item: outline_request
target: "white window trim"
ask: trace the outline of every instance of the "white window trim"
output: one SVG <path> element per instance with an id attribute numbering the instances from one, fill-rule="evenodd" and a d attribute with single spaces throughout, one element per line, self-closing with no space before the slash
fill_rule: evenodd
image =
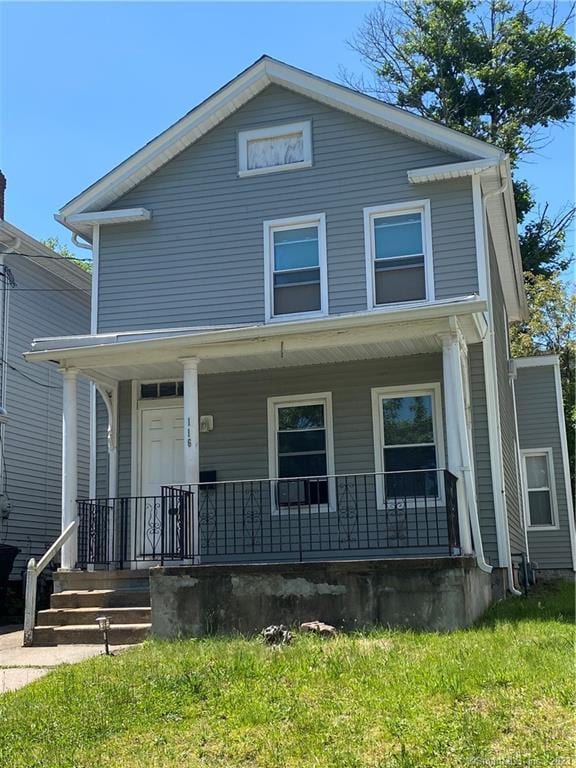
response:
<path id="1" fill-rule="evenodd" d="M 379 311 L 387 311 L 408 305 L 410 306 L 427 305 L 435 300 L 433 259 L 430 199 L 426 199 L 364 208 L 364 234 L 366 269 L 367 304 L 368 310 Z M 375 257 L 375 242 L 373 222 L 376 217 L 399 215 L 418 212 L 422 215 L 423 242 L 426 298 L 421 300 L 410 301 L 381 304 L 376 304 L 374 271 Z"/>
<path id="2" fill-rule="evenodd" d="M 525 449 L 521 451 L 522 461 L 523 493 L 526 512 L 528 531 L 546 531 L 559 530 L 558 506 L 557 504 L 553 449 L 549 447 L 545 448 L 531 449 Z M 547 463 L 550 499 L 552 520 L 552 524 L 548 525 L 531 525 L 529 498 L 529 492 L 527 474 L 527 464 L 526 459 L 531 456 L 546 456 Z"/>
<path id="3" fill-rule="evenodd" d="M 265 316 L 266 322 L 281 322 L 327 316 L 328 312 L 327 248 L 326 243 L 326 213 L 316 213 L 307 215 L 267 221 L 263 222 L 265 275 Z M 274 292 L 273 288 L 274 250 L 273 235 L 275 231 L 309 227 L 310 226 L 318 226 L 318 242 L 320 281 L 320 310 L 307 312 L 278 315 L 274 315 Z"/>
<path id="4" fill-rule="evenodd" d="M 432 395 L 433 406 L 432 410 L 433 430 L 435 441 L 437 465 L 436 470 L 439 474 L 443 469 L 445 460 L 443 425 L 442 395 L 440 382 L 433 383 L 372 388 L 371 392 L 372 404 L 374 463 L 376 473 L 385 473 L 384 454 L 384 427 L 381 415 L 381 405 L 382 399 L 427 395 Z M 378 474 L 376 479 L 377 501 L 377 510 L 386 510 L 383 476 Z M 438 481 L 438 505 L 445 505 L 443 481 Z M 417 506 L 424 506 L 424 500 L 416 499 Z"/>
<path id="5" fill-rule="evenodd" d="M 311 120 L 294 123 L 276 125 L 258 129 L 239 131 L 238 138 L 239 177 L 244 177 L 260 175 L 282 171 L 296 170 L 309 168 L 313 165 L 312 154 L 312 143 Z M 304 160 L 300 162 L 254 169 L 248 169 L 248 145 L 250 141 L 283 136 L 299 132 L 303 135 Z"/>
<path id="6" fill-rule="evenodd" d="M 326 445 L 326 460 L 329 488 L 328 488 L 330 504 L 311 508 L 311 512 L 328 512 L 336 507 L 336 489 L 334 479 L 335 472 L 334 453 L 332 392 L 317 393 L 269 397 L 267 401 L 269 478 L 278 480 L 277 429 L 278 423 L 277 419 L 278 409 L 282 407 L 290 407 L 296 405 L 311 405 L 322 404 L 324 408 Z M 290 513 L 291 507 L 280 510 L 276 504 L 274 490 L 272 489 L 271 511 L 273 515 Z"/>

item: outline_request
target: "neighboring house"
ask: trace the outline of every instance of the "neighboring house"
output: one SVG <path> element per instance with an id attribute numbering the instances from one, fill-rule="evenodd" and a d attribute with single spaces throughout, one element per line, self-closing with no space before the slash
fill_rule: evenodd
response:
<path id="1" fill-rule="evenodd" d="M 537 566 L 541 577 L 550 578 L 573 573 L 576 568 L 576 541 L 565 423 L 563 410 L 559 360 L 557 356 L 548 355 L 536 357 L 515 359 L 517 378 L 515 383 L 520 445 L 530 558 Z"/>
<path id="2" fill-rule="evenodd" d="M 0 404 L 7 410 L 7 422 L 0 428 L 2 457 L 0 464 L 2 498 L 9 502 L 9 513 L 0 525 L 0 543 L 17 547 L 21 551 L 11 571 L 11 579 L 20 579 L 29 557 L 40 558 L 58 535 L 61 524 L 62 490 L 62 377 L 58 370 L 48 363 L 31 367 L 22 358 L 22 353 L 36 337 L 86 332 L 90 325 L 91 276 L 70 260 L 66 260 L 24 232 L 4 220 L 3 183 L 0 207 L 0 315 L 2 327 L 0 331 Z M 89 427 L 89 386 L 83 383 L 79 390 L 78 440 L 78 492 L 83 495 L 88 489 Z"/>
<path id="3" fill-rule="evenodd" d="M 349 621 L 385 621 L 447 627 L 422 601 L 411 613 L 409 597 L 421 594 L 442 613 L 445 592 L 431 572 L 443 567 L 463 589 L 451 626 L 471 620 L 494 596 L 519 589 L 518 564 L 528 553 L 513 386 L 510 376 L 508 324 L 527 315 L 509 162 L 497 148 L 265 56 L 65 206 L 56 218 L 93 246 L 94 272 L 91 334 L 36 341 L 28 360 L 56 360 L 65 371 L 65 398 L 72 409 L 78 377 L 95 382 L 100 393 L 94 412 L 91 498 L 76 505 L 77 487 L 72 463 L 64 495 L 64 523 L 80 518 L 79 543 L 73 537 L 64 547 L 63 566 L 120 569 L 167 562 L 196 562 L 194 584 L 208 577 L 207 591 L 179 605 L 210 605 L 211 628 L 223 627 L 222 607 L 242 581 L 246 563 L 264 580 L 273 568 L 296 574 L 298 600 L 327 576 L 310 570 L 330 565 L 331 584 L 322 594 L 352 594 L 333 563 L 365 560 L 374 610 L 361 616 L 364 586 L 346 610 Z M 173 618 L 171 631 L 197 631 L 209 621 Z M 262 599 L 277 588 L 260 583 L 244 592 Z M 177 611 L 173 594 L 158 598 L 151 601 Z M 165 633 L 167 619 L 155 618 L 155 630 Z M 64 445 L 77 440 L 72 421 Z M 220 570 L 199 570 L 197 563 L 221 565 Z M 417 569 L 392 577 L 391 568 Z M 74 585 L 74 577 L 62 575 L 62 584 Z"/>

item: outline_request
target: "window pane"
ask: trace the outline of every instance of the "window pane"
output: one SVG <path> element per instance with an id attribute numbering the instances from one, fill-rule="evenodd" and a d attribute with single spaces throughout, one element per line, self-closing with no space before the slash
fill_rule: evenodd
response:
<path id="1" fill-rule="evenodd" d="M 415 448 L 384 448 L 384 466 L 386 472 L 397 472 L 401 470 L 409 470 L 405 473 L 400 472 L 397 474 L 385 475 L 385 487 L 387 496 L 438 496 L 438 483 L 437 472 L 412 472 L 408 471 L 432 468 L 436 468 L 436 451 L 434 446 Z"/>
<path id="2" fill-rule="evenodd" d="M 406 470 L 412 470 L 436 468 L 436 450 L 434 446 L 425 446 L 427 447 L 384 448 L 384 466 L 386 472 Z"/>
<path id="3" fill-rule="evenodd" d="M 247 164 L 249 170 L 304 162 L 304 144 L 302 131 L 298 133 L 249 141 L 247 147 Z"/>
<path id="4" fill-rule="evenodd" d="M 386 446 L 407 444 L 430 443 L 434 442 L 434 437 L 432 411 L 432 395 L 426 395 L 384 399 L 382 404 L 384 425 L 384 438 Z"/>
<path id="5" fill-rule="evenodd" d="M 385 475 L 385 495 L 387 501 L 395 500 L 426 497 L 433 498 L 438 496 L 438 476 L 436 471 L 427 472 L 411 473 L 409 472 L 390 475 Z"/>
<path id="6" fill-rule="evenodd" d="M 278 287 L 291 285 L 320 284 L 320 269 L 303 269 L 301 270 L 286 272 L 279 272 L 274 275 L 274 286 Z"/>
<path id="7" fill-rule="evenodd" d="M 280 230 L 273 233 L 274 241 L 274 270 L 280 270 L 319 266 L 318 241 L 318 227 L 312 227 Z"/>
<path id="8" fill-rule="evenodd" d="M 426 300 L 425 270 L 423 265 L 418 267 L 411 266 L 397 267 L 390 269 L 381 269 L 378 263 L 375 269 L 375 300 L 377 305 L 400 302 Z"/>
<path id="9" fill-rule="evenodd" d="M 529 491 L 530 522 L 532 526 L 539 525 L 553 525 L 551 504 L 549 491 Z"/>
<path id="10" fill-rule="evenodd" d="M 305 285 L 287 286 L 274 289 L 274 316 L 320 311 L 321 307 L 321 296 L 319 283 L 314 283 Z"/>
<path id="11" fill-rule="evenodd" d="M 321 403 L 314 405 L 307 405 L 280 407 L 278 410 L 278 418 L 279 430 L 312 429 L 324 427 L 324 407 Z"/>
<path id="12" fill-rule="evenodd" d="M 318 430 L 308 430 L 292 432 L 280 432 L 278 435 L 278 450 L 280 454 L 316 451 L 325 451 L 325 429 Z"/>
<path id="13" fill-rule="evenodd" d="M 146 398 L 156 398 L 158 395 L 158 386 L 155 382 L 150 384 L 145 384 L 141 385 L 141 398 L 145 399 Z"/>
<path id="14" fill-rule="evenodd" d="M 423 250 L 421 218 L 421 213 L 413 213 L 404 215 L 379 217 L 374 219 L 375 255 L 375 259 L 384 259 L 407 255 L 422 254 Z"/>
<path id="15" fill-rule="evenodd" d="M 318 476 L 324 476 L 327 474 L 326 453 L 318 453 L 299 456 L 280 456 L 278 459 L 279 477 L 295 477 Z"/>
<path id="16" fill-rule="evenodd" d="M 527 480 L 528 488 L 545 488 L 549 487 L 548 468 L 547 455 L 535 455 L 533 456 L 526 456 Z"/>
<path id="17" fill-rule="evenodd" d="M 296 504 L 324 504 L 328 502 L 328 480 L 296 480 L 290 481 L 284 480 L 277 483 L 277 495 L 280 506 L 286 506 Z"/>
<path id="18" fill-rule="evenodd" d="M 176 392 L 177 390 L 176 386 L 176 382 L 161 382 L 159 385 L 159 397 L 171 397 L 176 396 Z"/>

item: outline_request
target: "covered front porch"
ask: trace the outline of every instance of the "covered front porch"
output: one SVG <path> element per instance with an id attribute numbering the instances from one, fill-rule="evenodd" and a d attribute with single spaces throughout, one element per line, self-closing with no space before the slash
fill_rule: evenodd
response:
<path id="1" fill-rule="evenodd" d="M 473 298 L 427 307 L 252 327 L 135 332 L 39 341 L 28 358 L 57 360 L 64 376 L 63 529 L 76 519 L 79 528 L 62 549 L 62 569 L 140 568 L 155 564 L 231 564 L 454 556 L 478 553 L 481 543 L 472 460 L 470 402 L 467 357 L 468 345 L 480 342 L 484 334 L 483 302 Z M 76 458 L 76 389 L 78 376 L 89 378 L 102 398 L 93 418 L 93 467 L 90 498 L 78 500 Z"/>

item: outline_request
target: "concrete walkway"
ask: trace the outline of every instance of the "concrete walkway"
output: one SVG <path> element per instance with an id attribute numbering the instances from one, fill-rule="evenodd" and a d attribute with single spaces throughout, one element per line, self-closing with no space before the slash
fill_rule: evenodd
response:
<path id="1" fill-rule="evenodd" d="M 66 663 L 75 663 L 103 653 L 103 645 L 62 645 L 49 647 L 22 648 L 23 632 L 18 626 L 0 627 L 0 694 L 20 688 L 46 674 L 58 665 Z M 128 646 L 111 646 L 111 651 L 116 652 Z"/>

